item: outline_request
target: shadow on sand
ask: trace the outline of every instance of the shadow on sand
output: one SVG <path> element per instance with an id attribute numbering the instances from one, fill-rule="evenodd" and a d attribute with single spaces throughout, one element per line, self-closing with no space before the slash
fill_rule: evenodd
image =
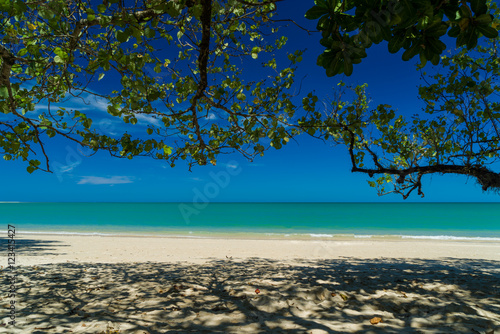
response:
<path id="1" fill-rule="evenodd" d="M 117 264 L 67 263 L 16 268 L 17 282 L 17 327 L 8 329 L 15 333 L 252 333 L 495 333 L 500 329 L 500 262 L 459 259 L 426 260 L 422 259 L 389 259 L 363 260 L 351 258 L 336 260 L 300 260 L 288 263 L 258 258 L 243 261 L 215 260 L 199 265 L 180 263 L 137 263 Z M 50 246 L 27 240 L 33 251 L 50 251 Z M 369 322 L 377 316 L 383 321 L 375 325 Z M 7 317 L 0 319 L 4 329 Z M 6 275 L 1 279 L 6 283 Z"/>
<path id="2" fill-rule="evenodd" d="M 30 239 L 22 238 L 24 239 L 15 238 L 15 251 L 16 255 L 42 256 L 53 255 L 55 256 L 63 254 L 59 248 L 63 246 L 67 247 L 68 245 L 60 241 L 50 240 L 42 240 Z M 1 237 L 0 240 L 0 250 L 8 250 L 8 244 L 9 239 Z"/>

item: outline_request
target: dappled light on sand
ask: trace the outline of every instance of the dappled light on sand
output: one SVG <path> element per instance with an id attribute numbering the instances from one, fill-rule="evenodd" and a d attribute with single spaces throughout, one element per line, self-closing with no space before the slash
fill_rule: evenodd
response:
<path id="1" fill-rule="evenodd" d="M 349 258 L 329 260 L 306 260 L 280 261 L 258 258 L 252 258 L 241 261 L 229 259 L 214 260 L 201 264 L 152 262 L 109 264 L 71 262 L 18 267 L 18 325 L 15 333 L 243 333 L 464 333 L 493 333 L 500 328 L 500 261 L 443 258 L 438 260 L 383 258 L 374 260 Z M 6 319 L 0 319 L 0 324 L 6 323 Z"/>

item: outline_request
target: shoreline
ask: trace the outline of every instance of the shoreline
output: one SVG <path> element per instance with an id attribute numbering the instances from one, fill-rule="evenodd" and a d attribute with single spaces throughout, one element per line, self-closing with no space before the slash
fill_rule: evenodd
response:
<path id="1" fill-rule="evenodd" d="M 45 231 L 19 231 L 15 233 L 21 236 L 38 235 L 73 236 L 125 237 L 152 238 L 223 239 L 273 240 L 309 240 L 332 241 L 359 240 L 378 240 L 382 241 L 401 240 L 469 241 L 488 242 L 500 242 L 500 236 L 477 236 L 477 234 L 465 235 L 462 233 L 446 233 L 455 231 L 439 231 L 442 233 L 436 233 L 436 231 L 424 231 L 419 234 L 400 233 L 398 234 L 367 233 L 359 234 L 355 233 L 338 231 L 332 232 L 325 231 L 291 232 L 267 232 L 259 231 L 255 232 L 249 231 L 238 232 L 228 231 L 186 231 L 182 230 L 162 231 L 134 231 L 130 232 L 109 230 L 100 232 L 74 231 Z M 434 234 L 430 233 L 425 232 L 434 232 Z"/>
<path id="2" fill-rule="evenodd" d="M 15 239 L 16 245 L 15 249 L 18 265 L 27 265 L 69 262 L 110 263 L 141 262 L 178 262 L 203 263 L 211 260 L 231 258 L 240 261 L 253 258 L 293 261 L 297 259 L 306 260 L 318 260 L 348 258 L 367 259 L 393 258 L 422 259 L 456 258 L 500 261 L 500 241 L 466 240 L 398 239 L 349 238 L 332 240 L 309 239 L 225 238 L 215 237 L 207 238 L 160 236 L 123 236 L 16 234 Z M 7 250 L 7 238 L 0 238 L 0 247 Z M 7 263 L 6 254 L 0 254 L 0 263 Z"/>

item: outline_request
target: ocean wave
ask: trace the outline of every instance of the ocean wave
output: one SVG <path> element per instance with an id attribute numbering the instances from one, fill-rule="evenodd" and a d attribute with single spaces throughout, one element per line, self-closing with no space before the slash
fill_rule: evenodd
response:
<path id="1" fill-rule="evenodd" d="M 212 238 L 208 236 L 193 235 L 194 232 L 192 231 L 187 232 L 187 234 L 181 233 L 177 233 L 173 234 L 169 233 L 147 234 L 139 232 L 130 232 L 126 233 L 112 232 L 107 233 L 93 232 L 81 232 L 59 231 L 19 231 L 15 234 L 22 235 L 28 234 L 43 235 L 57 235 L 80 236 L 92 236 L 115 237 L 163 237 L 186 238 L 201 238 L 199 239 L 208 238 Z"/>
<path id="2" fill-rule="evenodd" d="M 310 237 L 317 238 L 330 237 L 334 237 L 334 235 L 332 234 L 309 234 Z"/>
<path id="3" fill-rule="evenodd" d="M 425 235 L 419 236 L 421 235 L 401 235 L 400 237 L 404 239 L 422 239 L 443 240 L 469 240 L 474 241 L 472 240 L 483 241 L 500 241 L 500 238 L 496 237 L 469 237 L 459 236 L 441 235 L 433 236 Z"/>
<path id="4" fill-rule="evenodd" d="M 451 235 L 421 235 L 373 234 L 361 234 L 347 233 L 341 234 L 331 233 L 264 233 L 252 232 L 247 235 L 254 237 L 261 235 L 269 237 L 274 237 L 290 239 L 319 238 L 329 240 L 344 239 L 348 238 L 355 239 L 405 239 L 428 240 L 472 241 L 492 241 L 496 242 L 500 241 L 500 237 L 455 236 Z M 219 231 L 212 233 L 206 231 L 201 235 L 194 231 L 188 231 L 182 232 L 178 231 L 169 233 L 156 233 L 132 232 L 83 232 L 61 231 L 17 231 L 16 234 L 53 235 L 95 236 L 100 236 L 107 237 L 111 236 L 122 237 L 165 237 L 188 238 L 231 238 L 235 233 L 222 233 Z M 238 238 L 244 237 L 245 233 L 238 233 Z"/>
<path id="5" fill-rule="evenodd" d="M 265 233 L 266 236 L 279 236 L 288 238 L 291 237 L 295 237 L 303 239 L 303 237 L 332 239 L 341 238 L 366 239 L 408 239 L 431 240 L 445 240 L 468 241 L 500 241 L 500 237 L 488 237 L 466 236 L 440 235 L 411 235 L 389 234 L 362 234 L 346 233 L 342 234 L 310 233 Z"/>
<path id="6" fill-rule="evenodd" d="M 75 235 L 96 236 L 118 236 L 121 234 L 113 233 L 109 233 L 89 232 L 79 232 L 59 231 L 17 231 L 16 234 L 32 234 L 53 235 Z"/>

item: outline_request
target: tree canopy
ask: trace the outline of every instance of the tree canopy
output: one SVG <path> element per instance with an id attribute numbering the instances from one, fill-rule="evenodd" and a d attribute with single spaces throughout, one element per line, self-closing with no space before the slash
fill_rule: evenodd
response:
<path id="1" fill-rule="evenodd" d="M 500 112 L 499 85 L 500 63 L 497 37 L 479 45 L 475 42 L 464 46 L 457 38 L 458 49 L 452 56 L 441 56 L 441 70 L 434 74 L 421 73 L 424 84 L 419 87 L 419 96 L 425 106 L 421 112 L 410 117 L 406 117 L 387 104 L 381 104 L 371 109 L 365 85 L 347 88 L 343 82 L 338 95 L 324 113 L 318 112 L 316 104 L 318 98 L 311 94 L 303 100 L 308 114 L 299 123 L 311 134 L 348 147 L 353 172 L 367 173 L 370 177 L 380 175 L 376 181 L 369 181 L 370 185 L 378 189 L 379 194 L 394 192 L 406 198 L 415 190 L 423 196 L 421 177 L 430 174 L 458 174 L 472 177 L 481 185 L 483 190 L 500 190 L 500 174 L 488 168 L 500 160 Z M 490 7 L 496 15 L 491 15 L 494 28 L 500 27 L 499 8 L 493 2 Z M 347 101 L 342 97 L 351 90 L 355 96 Z M 477 6 L 476 2 L 470 3 Z"/>
<path id="2" fill-rule="evenodd" d="M 428 81 L 418 91 L 426 107 L 411 119 L 398 115 L 389 102 L 370 109 L 365 84 L 354 88 L 341 83 L 338 95 L 326 110 L 317 101 L 322 98 L 308 92 L 296 97 L 295 72 L 301 61 L 303 51 L 285 51 L 287 37 L 280 34 L 283 21 L 274 19 L 278 6 L 288 4 L 283 0 L 172 0 L 168 1 L 84 0 L 0 0 L 0 152 L 5 160 L 21 159 L 26 162 L 28 173 L 37 170 L 51 171 L 50 157 L 45 148 L 52 137 L 66 138 L 96 152 L 102 149 L 117 157 L 147 156 L 167 161 L 172 167 L 181 158 L 190 164 L 216 164 L 219 155 L 238 152 L 251 159 L 271 146 L 278 149 L 302 132 L 346 146 L 352 163 L 352 171 L 381 176 L 370 183 L 382 193 L 397 192 L 406 197 L 415 190 L 422 194 L 421 176 L 433 173 L 455 173 L 475 177 L 485 190 L 500 187 L 500 176 L 486 167 L 498 160 L 500 104 L 497 100 L 499 63 L 497 53 L 499 23 L 497 6 L 484 0 L 457 1 L 418 0 L 317 0 L 305 14 L 306 18 L 316 20 L 324 50 L 316 63 L 326 69 L 326 76 L 350 75 L 372 45 L 387 40 L 390 53 L 404 50 L 401 57 L 406 61 L 419 55 L 421 69 L 428 61 L 444 70 L 433 75 L 421 74 Z M 145 133 L 108 133 L 98 126 L 96 120 L 105 116 L 119 120 Z M 102 111 L 66 106 L 73 100 L 97 101 L 107 107 Z M 458 51 L 445 56 L 447 34 L 455 40 Z M 95 89 L 96 85 L 108 80 L 115 84 Z M 483 35 L 490 43 L 477 43 Z"/>
<path id="3" fill-rule="evenodd" d="M 262 137 L 269 137 L 273 146 L 279 148 L 293 135 L 283 126 L 296 109 L 290 99 L 289 89 L 294 81 L 294 64 L 300 60 L 300 52 L 289 54 L 289 65 L 281 68 L 273 55 L 285 45 L 287 38 L 277 34 L 278 26 L 271 20 L 277 8 L 273 1 L 215 0 L 189 1 L 180 0 L 138 1 L 106 0 L 102 2 L 73 0 L 25 1 L 1 0 L 0 7 L 2 14 L 0 54 L 0 109 L 3 115 L 0 119 L 0 147 L 6 160 L 21 158 L 29 163 L 28 172 L 38 169 L 50 171 L 49 157 L 46 153 L 45 143 L 49 137 L 61 136 L 94 150 L 107 150 L 114 156 L 131 158 L 140 154 L 166 160 L 173 166 L 178 158 L 187 159 L 190 164 L 216 163 L 217 155 L 237 151 L 248 157 L 263 153 L 266 148 L 258 141 Z M 144 131 L 149 137 L 133 138 L 128 132 L 115 136 L 101 132 L 93 121 L 97 116 L 82 110 L 64 108 L 63 102 L 73 98 L 91 100 L 92 95 L 107 106 L 107 114 L 134 126 L 139 120 L 149 120 L 149 127 Z M 95 91 L 89 88 L 90 84 L 104 79 L 111 75 L 121 89 Z M 244 70 L 250 71 L 251 67 L 262 75 L 251 81 L 245 81 Z M 43 155 L 43 159 L 36 159 L 35 154 Z"/>
<path id="4" fill-rule="evenodd" d="M 332 0 L 315 0 L 315 5 L 306 12 L 306 18 L 317 20 L 317 29 L 322 32 L 321 44 L 326 49 L 318 58 L 317 64 L 324 67 L 328 76 L 344 73 L 349 77 L 353 71 L 353 65 L 358 63 L 367 56 L 366 49 L 383 41 L 388 41 L 388 52 L 395 53 L 403 49 L 402 59 L 407 61 L 419 54 L 422 67 L 430 60 L 435 66 L 439 63 L 442 52 L 446 49 L 446 45 L 442 40 L 445 34 L 456 39 L 456 47 L 466 46 L 469 50 L 476 46 L 481 35 L 492 39 L 498 36 L 498 30 L 492 26 L 493 17 L 489 12 L 487 0 L 448 1 L 436 0 Z"/>

